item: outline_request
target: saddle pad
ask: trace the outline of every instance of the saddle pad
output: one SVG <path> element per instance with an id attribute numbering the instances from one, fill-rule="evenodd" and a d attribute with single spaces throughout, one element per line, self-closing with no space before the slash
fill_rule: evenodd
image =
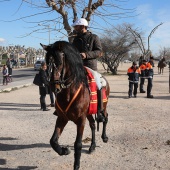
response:
<path id="1" fill-rule="evenodd" d="M 89 86 L 90 94 L 90 101 L 88 114 L 96 114 L 97 112 L 97 87 L 94 77 L 91 72 L 87 69 L 85 68 L 87 72 L 87 77 Z M 104 88 L 102 89 L 103 93 L 103 102 L 107 102 L 106 91 L 106 89 Z"/>

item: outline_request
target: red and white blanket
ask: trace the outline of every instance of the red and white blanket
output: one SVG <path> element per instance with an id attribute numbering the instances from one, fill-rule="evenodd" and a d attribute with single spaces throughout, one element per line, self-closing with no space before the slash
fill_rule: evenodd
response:
<path id="1" fill-rule="evenodd" d="M 90 90 L 90 101 L 89 110 L 89 114 L 96 114 L 97 112 L 97 87 L 96 82 L 94 78 L 94 77 L 90 71 L 91 70 L 88 70 L 85 66 L 85 68 L 87 72 L 87 77 Z M 107 102 L 106 91 L 106 89 L 105 88 L 101 89 L 103 90 L 103 102 Z"/>

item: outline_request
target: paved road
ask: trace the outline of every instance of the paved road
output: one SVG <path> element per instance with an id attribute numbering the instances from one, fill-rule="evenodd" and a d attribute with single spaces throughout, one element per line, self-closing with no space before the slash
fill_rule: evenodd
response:
<path id="1" fill-rule="evenodd" d="M 32 68 L 22 68 L 20 69 L 13 69 L 13 81 L 6 86 L 7 85 L 3 86 L 2 83 L 2 75 L 1 73 L 0 80 L 0 92 L 6 91 L 10 91 L 14 88 L 21 86 L 27 86 L 32 84 L 33 79 L 35 75 L 38 71 L 34 71 L 34 69 Z"/>
<path id="2" fill-rule="evenodd" d="M 22 68 L 20 69 L 14 69 L 13 72 L 13 81 L 18 81 L 28 79 L 33 78 L 37 72 L 36 70 L 35 72 L 33 68 Z"/>

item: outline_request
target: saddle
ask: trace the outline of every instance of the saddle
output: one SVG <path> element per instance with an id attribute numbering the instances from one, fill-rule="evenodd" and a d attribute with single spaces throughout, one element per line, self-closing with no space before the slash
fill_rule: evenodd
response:
<path id="1" fill-rule="evenodd" d="M 96 114 L 98 109 L 97 106 L 98 106 L 98 102 L 97 93 L 98 87 L 96 83 L 96 81 L 93 74 L 92 74 L 91 70 L 86 67 L 85 68 L 88 82 L 89 86 L 90 100 L 89 108 L 88 113 L 89 114 Z M 102 85 L 103 87 L 102 86 L 103 98 L 103 102 L 107 102 L 106 91 L 105 85 L 104 87 L 103 84 L 105 84 L 104 81 Z"/>

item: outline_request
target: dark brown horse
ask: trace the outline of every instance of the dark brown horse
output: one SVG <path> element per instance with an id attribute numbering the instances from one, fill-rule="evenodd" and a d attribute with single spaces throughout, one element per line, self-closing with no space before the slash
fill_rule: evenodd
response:
<path id="1" fill-rule="evenodd" d="M 48 46 L 45 46 L 41 44 L 47 52 L 46 57 L 46 61 L 49 67 L 50 81 L 52 84 L 51 88 L 55 94 L 56 98 L 56 102 L 55 106 L 57 115 L 56 125 L 52 137 L 50 141 L 51 147 L 60 155 L 68 155 L 70 152 L 69 148 L 60 146 L 58 142 L 59 138 L 69 120 L 72 121 L 76 124 L 77 128 L 77 134 L 74 145 L 74 170 L 78 170 L 80 166 L 80 161 L 82 145 L 82 138 L 86 120 L 87 117 L 92 134 L 91 145 L 89 148 L 89 153 L 93 152 L 96 146 L 95 135 L 95 121 L 92 115 L 88 114 L 89 105 L 90 101 L 90 95 L 88 83 L 86 74 L 81 57 L 79 53 L 70 43 L 63 41 L 58 41 L 53 44 Z M 105 144 L 108 140 L 106 133 L 106 127 L 108 120 L 108 115 L 106 109 L 107 101 L 103 103 L 104 109 L 105 121 L 103 122 L 103 126 L 101 138 Z M 110 89 L 107 80 L 106 82 L 106 95 L 108 99 Z"/>
<path id="2" fill-rule="evenodd" d="M 165 58 L 163 58 L 159 61 L 158 66 L 158 74 L 162 74 L 161 73 L 163 74 L 164 67 L 166 67 L 166 65 Z"/>

